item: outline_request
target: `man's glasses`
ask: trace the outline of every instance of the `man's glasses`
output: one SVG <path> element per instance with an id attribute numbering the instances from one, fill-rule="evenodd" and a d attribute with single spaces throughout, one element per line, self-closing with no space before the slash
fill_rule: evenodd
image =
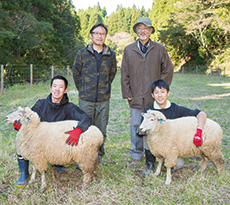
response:
<path id="1" fill-rule="evenodd" d="M 92 33 L 93 35 L 98 36 L 103 36 L 103 37 L 107 34 L 105 33 L 93 32 Z"/>
<path id="2" fill-rule="evenodd" d="M 141 31 L 142 30 L 146 31 L 149 30 L 149 27 L 137 27 L 137 31 Z"/>

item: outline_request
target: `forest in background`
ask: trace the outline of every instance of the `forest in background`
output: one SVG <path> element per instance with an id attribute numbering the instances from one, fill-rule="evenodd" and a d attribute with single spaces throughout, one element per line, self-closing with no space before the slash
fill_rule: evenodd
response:
<path id="1" fill-rule="evenodd" d="M 118 4 L 116 11 L 107 16 L 106 8 L 101 8 L 99 2 L 95 7 L 90 7 L 86 10 L 82 10 L 74 7 L 71 0 L 16 0 L 12 1 L 4 0 L 0 0 L 0 63 L 5 65 L 14 64 L 61 65 L 68 65 L 72 66 L 77 51 L 82 48 L 90 42 L 89 30 L 96 22 L 104 22 L 108 27 L 109 32 L 106 43 L 117 53 L 118 66 L 121 60 L 124 47 L 138 38 L 131 28 L 136 23 L 138 18 L 142 16 L 148 16 L 151 20 L 156 31 L 151 37 L 152 40 L 163 44 L 166 48 L 177 70 L 184 66 L 190 66 L 201 65 L 206 71 L 210 66 L 217 67 L 230 71 L 230 0 L 209 0 L 205 1 L 201 0 L 153 0 L 152 9 L 145 11 L 144 6 L 140 9 L 134 5 L 130 8 L 124 8 Z"/>

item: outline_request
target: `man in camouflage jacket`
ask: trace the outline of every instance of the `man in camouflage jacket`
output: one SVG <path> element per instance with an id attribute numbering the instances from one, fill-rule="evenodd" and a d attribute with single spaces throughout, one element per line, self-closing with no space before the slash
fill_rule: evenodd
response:
<path id="1" fill-rule="evenodd" d="M 98 127 L 102 132 L 104 136 L 104 141 L 105 143 L 106 135 L 106 128 L 108 123 L 109 113 L 109 101 L 111 93 L 111 85 L 116 73 L 117 69 L 116 54 L 108 46 L 104 44 L 108 31 L 105 25 L 101 23 L 98 23 L 93 26 L 90 31 L 90 35 L 93 42 L 84 48 L 79 51 L 76 56 L 73 67 L 73 76 L 77 90 L 79 91 L 79 107 L 88 114 L 91 118 L 92 124 Z M 99 163 L 102 162 L 101 158 L 105 153 L 104 147 L 104 143 L 103 143 L 99 151 Z"/>

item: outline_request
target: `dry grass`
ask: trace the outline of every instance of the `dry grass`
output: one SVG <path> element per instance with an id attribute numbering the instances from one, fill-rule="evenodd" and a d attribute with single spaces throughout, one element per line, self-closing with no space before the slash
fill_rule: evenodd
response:
<path id="1" fill-rule="evenodd" d="M 85 192 L 81 192 L 82 178 L 83 174 L 72 165 L 68 168 L 66 176 L 57 176 L 56 180 L 52 179 L 51 165 L 46 173 L 48 189 L 42 194 L 39 190 L 41 183 L 40 175 L 38 172 L 36 182 L 21 189 L 14 186 L 19 176 L 19 171 L 16 159 L 15 136 L 17 132 L 12 129 L 12 125 L 9 125 L 4 122 L 4 117 L 18 106 L 32 106 L 38 98 L 44 98 L 49 94 L 48 84 L 38 84 L 31 93 L 28 86 L 17 85 L 7 90 L 0 97 L 0 117 L 1 121 L 0 128 L 0 137 L 1 141 L 0 148 L 0 204 L 54 204 L 230 204 L 230 121 L 230 91 L 229 78 L 217 77 L 211 77 L 191 75 L 183 75 L 175 74 L 171 88 L 171 93 L 170 100 L 179 104 L 192 108 L 198 108 L 206 112 L 208 117 L 220 123 L 224 133 L 222 148 L 226 163 L 224 175 L 218 176 L 216 167 L 210 162 L 207 169 L 204 173 L 199 173 L 199 164 L 200 158 L 186 159 L 184 169 L 173 174 L 172 182 L 169 186 L 165 186 L 166 172 L 165 168 L 163 168 L 161 175 L 157 177 L 150 176 L 144 179 L 141 174 L 145 167 L 145 161 L 144 157 L 135 167 L 130 166 L 131 159 L 128 151 L 130 147 L 129 124 L 130 119 L 129 112 L 129 108 L 127 102 L 121 98 L 120 81 L 120 74 L 118 73 L 113 85 L 111 104 L 110 119 L 108 127 L 108 139 L 106 143 L 106 153 L 105 160 L 109 166 L 103 166 L 99 165 L 95 178 L 91 186 Z M 78 99 L 76 90 L 71 79 L 69 91 L 69 96 L 71 101 L 77 103 Z"/>

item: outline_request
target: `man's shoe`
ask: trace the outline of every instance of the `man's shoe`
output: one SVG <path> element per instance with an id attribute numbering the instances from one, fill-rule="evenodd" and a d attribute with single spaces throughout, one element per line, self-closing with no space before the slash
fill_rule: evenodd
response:
<path id="1" fill-rule="evenodd" d="M 105 162 L 103 162 L 102 158 L 98 158 L 98 163 L 102 165 L 106 166 L 109 165 Z"/>
<path id="2" fill-rule="evenodd" d="M 152 171 L 154 169 L 155 163 L 155 159 L 156 159 L 154 155 L 152 154 L 150 150 L 145 149 L 146 166 L 146 167 L 144 171 L 143 170 L 142 176 L 145 177 L 149 175 Z"/>
<path id="3" fill-rule="evenodd" d="M 66 174 L 65 167 L 60 165 L 54 165 L 55 169 L 54 169 L 56 173 L 58 173 L 60 175 L 65 175 Z"/>
<path id="4" fill-rule="evenodd" d="M 172 168 L 171 167 L 171 172 L 175 172 L 182 169 L 184 165 L 184 159 L 180 158 L 178 158 L 177 161 L 176 165 Z"/>
<path id="5" fill-rule="evenodd" d="M 80 171 L 82 171 L 77 163 L 75 163 L 76 169 Z"/>
<path id="6" fill-rule="evenodd" d="M 153 170 L 154 166 L 153 164 L 149 162 L 146 167 L 144 171 L 142 172 L 142 176 L 145 177 L 151 174 L 152 170 Z"/>
<path id="7" fill-rule="evenodd" d="M 133 159 L 131 163 L 131 166 L 136 166 L 136 165 L 139 160 L 135 159 Z"/>
<path id="8" fill-rule="evenodd" d="M 20 178 L 17 180 L 16 185 L 16 186 L 21 188 L 22 187 L 26 186 L 28 182 L 30 177 L 29 176 L 29 170 L 28 172 L 29 166 L 29 161 L 27 160 L 22 159 L 24 158 L 19 158 L 20 157 L 22 157 L 18 155 L 18 159 L 18 163 L 21 174 Z"/>

